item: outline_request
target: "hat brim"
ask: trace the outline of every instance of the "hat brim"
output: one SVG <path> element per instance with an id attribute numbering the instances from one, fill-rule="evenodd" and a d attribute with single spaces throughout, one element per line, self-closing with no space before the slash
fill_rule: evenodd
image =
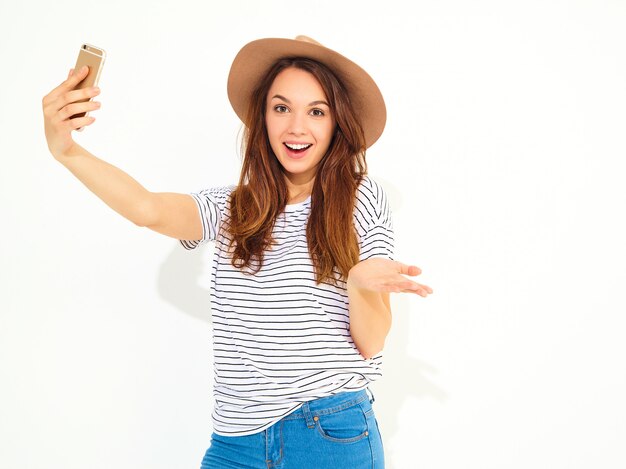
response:
<path id="1" fill-rule="evenodd" d="M 363 127 L 367 149 L 376 142 L 384 130 L 386 119 L 386 108 L 382 94 L 374 81 L 367 72 L 355 63 L 338 53 L 321 45 L 307 41 L 279 38 L 267 38 L 253 41 L 245 45 L 239 52 L 232 63 L 227 84 L 228 97 L 234 110 L 240 119 L 245 123 L 245 115 L 254 90 L 261 79 L 275 62 L 281 58 L 302 57 L 313 59 L 325 65 L 334 72 L 347 89 L 351 103 Z"/>

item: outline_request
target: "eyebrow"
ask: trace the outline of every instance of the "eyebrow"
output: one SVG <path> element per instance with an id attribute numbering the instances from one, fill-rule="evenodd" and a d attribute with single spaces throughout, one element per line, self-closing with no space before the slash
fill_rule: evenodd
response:
<path id="1" fill-rule="evenodd" d="M 326 101 L 322 100 L 317 100 L 308 104 L 308 106 L 313 106 L 321 104 L 328 106 L 330 109 L 330 106 Z M 282 95 L 276 94 L 270 99 L 275 99 L 277 98 L 289 104 L 292 102 Z"/>

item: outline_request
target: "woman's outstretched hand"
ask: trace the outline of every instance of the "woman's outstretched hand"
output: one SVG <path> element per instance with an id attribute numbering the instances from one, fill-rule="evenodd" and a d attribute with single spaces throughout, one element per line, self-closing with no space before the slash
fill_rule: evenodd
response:
<path id="1" fill-rule="evenodd" d="M 412 265 L 407 265 L 400 262 L 382 258 L 371 258 L 358 263 L 350 270 L 347 283 L 348 288 L 385 292 L 398 292 L 415 293 L 424 297 L 434 292 L 429 286 L 417 283 L 405 277 L 405 275 L 414 276 L 421 274 L 421 269 Z"/>
<path id="2" fill-rule="evenodd" d="M 44 119 L 45 134 L 50 152 L 57 158 L 65 154 L 74 144 L 71 134 L 72 130 L 87 126 L 93 123 L 96 118 L 90 117 L 78 117 L 71 119 L 71 116 L 81 113 L 93 111 L 100 108 L 100 103 L 93 101 L 85 101 L 98 95 L 100 91 L 96 88 L 74 89 L 87 75 L 89 69 L 85 66 L 82 70 L 75 71 L 71 70 L 67 79 L 43 98 L 42 103 Z"/>

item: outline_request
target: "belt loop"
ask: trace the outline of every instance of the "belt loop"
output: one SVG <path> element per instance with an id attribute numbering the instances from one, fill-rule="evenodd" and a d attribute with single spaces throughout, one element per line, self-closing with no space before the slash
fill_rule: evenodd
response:
<path id="1" fill-rule="evenodd" d="M 306 422 L 308 428 L 313 428 L 315 427 L 315 423 L 312 416 L 309 406 L 308 402 L 304 402 L 302 406 L 302 409 Z"/>
<path id="2" fill-rule="evenodd" d="M 373 393 L 369 387 L 367 387 L 366 390 L 371 396 L 370 402 L 372 405 L 375 401 L 375 398 Z"/>

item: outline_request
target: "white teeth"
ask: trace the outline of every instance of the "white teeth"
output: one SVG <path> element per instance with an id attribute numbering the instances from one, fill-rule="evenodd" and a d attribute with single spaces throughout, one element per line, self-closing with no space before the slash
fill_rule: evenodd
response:
<path id="1" fill-rule="evenodd" d="M 285 145 L 289 148 L 293 150 L 300 150 L 306 148 L 307 148 L 312 145 L 310 144 L 295 144 L 285 143 Z"/>

